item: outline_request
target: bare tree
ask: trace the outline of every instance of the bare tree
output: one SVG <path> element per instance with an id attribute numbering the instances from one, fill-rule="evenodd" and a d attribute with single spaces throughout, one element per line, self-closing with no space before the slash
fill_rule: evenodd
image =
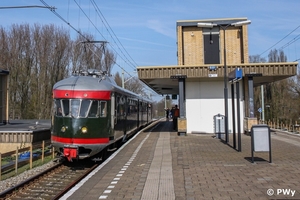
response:
<path id="1" fill-rule="evenodd" d="M 126 80 L 127 81 L 125 85 L 125 88 L 133 92 L 141 95 L 142 96 L 146 97 L 147 95 L 145 91 L 144 92 L 144 87 L 141 82 L 137 77 L 131 77 Z"/>
<path id="2" fill-rule="evenodd" d="M 115 56 L 110 50 L 106 48 L 106 42 L 100 42 L 94 41 L 94 39 L 92 35 L 84 34 L 86 35 L 79 35 L 75 41 L 72 45 L 72 71 L 77 71 L 91 69 L 97 69 L 102 71 L 106 71 L 109 75 L 115 62 Z"/>
<path id="3" fill-rule="evenodd" d="M 116 60 L 116 57 L 114 53 L 113 55 L 113 52 L 108 49 L 106 49 L 105 52 L 104 56 L 104 60 L 103 60 L 102 64 L 104 67 L 104 71 L 105 71 L 109 74 L 111 74 L 112 69 L 114 64 L 115 64 Z"/>
<path id="4" fill-rule="evenodd" d="M 299 106 L 297 106 L 299 103 L 297 92 L 298 89 L 300 92 L 300 84 L 298 88 L 297 83 L 297 77 L 291 77 L 293 78 L 286 79 L 279 81 L 266 84 L 264 88 L 264 94 L 265 104 L 269 106 L 267 108 L 265 111 L 267 120 L 274 120 L 279 121 L 285 123 L 291 119 L 296 121 L 299 116 Z M 277 62 L 287 62 L 287 57 L 282 50 L 272 49 L 268 55 L 268 62 L 272 63 Z M 254 93 L 255 99 L 256 111 L 261 105 L 261 87 L 256 87 L 258 88 L 254 88 Z M 257 55 L 255 56 L 250 56 L 249 58 L 250 62 L 264 62 L 266 61 Z"/>
<path id="5" fill-rule="evenodd" d="M 294 112 L 295 108 L 296 102 L 299 102 L 296 97 L 295 92 L 293 95 L 293 87 L 292 80 L 295 80 L 295 77 L 286 79 L 271 83 L 267 83 L 264 88 L 264 94 L 265 102 L 268 107 L 266 110 L 266 120 L 274 120 L 286 123 L 291 119 L 296 120 L 298 117 L 298 112 Z M 287 62 L 287 57 L 282 50 L 272 49 L 268 55 L 268 62 L 272 63 L 277 62 Z M 260 105 L 260 88 L 255 88 L 256 100 L 257 105 Z M 299 109 L 297 105 L 297 109 Z"/>
<path id="6" fill-rule="evenodd" d="M 34 68 L 35 74 L 34 74 L 37 78 L 35 83 L 36 83 L 37 92 L 32 94 L 36 100 L 36 106 L 34 112 L 39 114 L 38 118 L 44 118 L 51 116 L 52 98 L 52 89 L 53 85 L 59 80 L 63 79 L 67 75 L 69 62 L 70 46 L 71 43 L 69 37 L 68 32 L 62 29 L 57 28 L 53 25 L 47 25 L 42 27 L 39 25 L 35 25 L 34 30 L 33 29 L 35 41 L 38 41 L 35 46 L 36 54 L 37 54 L 35 67 Z"/>
<path id="7" fill-rule="evenodd" d="M 1 28 L 1 44 L 4 53 L 1 56 L 0 65 L 10 71 L 9 80 L 9 99 L 10 117 L 14 119 L 17 118 L 27 119 L 36 118 L 45 118 L 49 119 L 51 114 L 52 98 L 52 87 L 55 82 L 65 77 L 65 72 L 69 63 L 69 46 L 70 40 L 67 32 L 52 25 L 41 26 L 36 23 L 32 28 L 27 24 L 22 25 L 12 25 L 10 29 L 7 31 Z"/>
<path id="8" fill-rule="evenodd" d="M 102 57 L 103 51 L 99 51 L 96 52 L 95 44 L 90 41 L 94 41 L 94 39 L 92 35 L 85 34 L 84 36 L 80 35 L 75 40 L 72 45 L 72 71 L 77 71 L 91 69 L 97 69 L 102 70 L 102 67 L 99 61 L 103 58 Z M 98 60 L 98 62 L 95 61 Z"/>
<path id="9" fill-rule="evenodd" d="M 69 76 L 71 71 L 80 70 L 85 70 L 90 68 L 110 72 L 115 62 L 116 56 L 105 47 L 106 42 L 101 46 L 94 44 L 89 41 L 93 41 L 93 37 L 87 34 L 79 36 L 75 41 L 71 41 L 68 31 L 53 25 L 42 25 L 36 24 L 31 27 L 27 24 L 19 25 L 14 24 L 7 30 L 0 26 L 0 47 L 1 51 L 0 58 L 0 62 L 1 68 L 10 71 L 9 80 L 9 98 L 10 118 L 16 119 L 17 118 L 28 119 L 37 118 L 50 119 L 52 107 L 52 93 L 53 85 L 58 81 Z"/>
<path id="10" fill-rule="evenodd" d="M 144 90 L 145 87 L 144 86 L 140 80 L 139 81 L 138 77 L 130 76 L 126 76 L 122 78 L 118 71 L 114 76 L 115 78 L 115 82 L 116 82 L 118 86 L 122 87 L 123 85 L 122 79 L 124 78 L 124 88 L 128 90 L 137 94 L 138 94 L 143 97 L 147 97 L 149 98 L 147 94 Z"/>
<path id="11" fill-rule="evenodd" d="M 120 72 L 117 72 L 114 77 L 115 81 L 118 86 L 122 87 L 122 78 L 119 73 Z"/>
<path id="12" fill-rule="evenodd" d="M 31 113 L 32 109 L 30 102 L 30 85 L 32 80 L 31 71 L 31 66 L 34 61 L 34 53 L 32 47 L 32 41 L 30 29 L 29 25 L 16 25 L 12 25 L 10 32 L 6 33 L 8 38 L 7 42 L 4 46 L 8 46 L 9 57 L 12 58 L 8 63 L 7 68 L 10 72 L 10 88 L 9 92 L 10 92 L 9 99 L 11 103 L 12 113 L 13 117 L 23 118 Z"/>
<path id="13" fill-rule="evenodd" d="M 165 103 L 164 99 L 160 100 L 159 102 L 155 102 L 152 107 L 153 116 L 156 117 L 160 117 L 165 116 Z"/>
<path id="14" fill-rule="evenodd" d="M 253 56 L 249 56 L 249 62 L 252 63 L 265 63 L 266 61 L 266 59 L 261 57 L 259 56 L 261 55 L 251 55 Z"/>

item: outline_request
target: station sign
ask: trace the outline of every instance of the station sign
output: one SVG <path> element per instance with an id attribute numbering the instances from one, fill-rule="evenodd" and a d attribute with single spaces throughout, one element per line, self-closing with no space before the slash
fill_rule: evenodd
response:
<path id="1" fill-rule="evenodd" d="M 208 74 L 208 77 L 218 77 L 218 74 Z"/>
<path id="2" fill-rule="evenodd" d="M 169 77 L 172 79 L 183 79 L 187 78 L 187 75 L 183 75 L 179 74 L 180 75 L 173 75 Z"/>
<path id="3" fill-rule="evenodd" d="M 228 75 L 229 82 L 230 81 L 238 81 L 242 79 L 243 75 L 242 69 L 240 68 L 239 68 L 235 69 L 236 70 L 230 72 Z"/>

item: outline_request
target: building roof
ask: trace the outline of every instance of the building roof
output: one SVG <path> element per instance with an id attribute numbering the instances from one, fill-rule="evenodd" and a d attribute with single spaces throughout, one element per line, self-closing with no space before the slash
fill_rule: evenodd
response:
<path id="1" fill-rule="evenodd" d="M 186 75 L 186 81 L 211 81 L 224 80 L 224 67 L 221 63 L 216 65 L 216 71 L 211 71 L 210 65 L 184 65 L 162 66 L 143 66 L 137 67 L 138 75 L 140 80 L 142 81 L 152 89 L 159 94 L 179 94 L 178 81 L 170 78 L 171 76 L 180 75 Z M 282 63 L 252 63 L 233 65 L 227 65 L 227 70 L 228 74 L 235 69 L 240 68 L 243 70 L 243 77 L 251 74 L 256 77 L 253 79 L 254 87 L 273 82 L 297 75 L 297 70 L 298 62 L 286 62 Z M 255 76 L 260 75 L 262 76 Z"/>
<path id="2" fill-rule="evenodd" d="M 8 75 L 9 73 L 9 71 L 7 70 L 0 69 L 0 75 Z"/>
<path id="3" fill-rule="evenodd" d="M 238 18 L 218 18 L 210 19 L 192 20 L 179 20 L 176 22 L 177 26 L 197 26 L 197 23 L 211 23 L 220 25 L 225 24 L 231 24 L 237 22 L 249 20 L 245 17 L 240 17 Z"/>

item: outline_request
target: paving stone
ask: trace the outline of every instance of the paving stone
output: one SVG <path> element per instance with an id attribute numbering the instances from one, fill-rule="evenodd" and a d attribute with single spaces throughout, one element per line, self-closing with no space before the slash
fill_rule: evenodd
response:
<path id="1" fill-rule="evenodd" d="M 132 157 L 133 153 L 137 151 L 136 156 L 117 182 L 111 192 L 107 194 L 107 199 L 163 199 L 190 200 L 206 199 L 254 200 L 261 199 L 300 199 L 300 137 L 291 138 L 279 133 L 271 133 L 272 163 L 269 163 L 269 152 L 254 152 L 256 163 L 251 163 L 251 138 L 247 135 L 241 134 L 242 151 L 238 152 L 233 146 L 231 133 L 228 145 L 214 137 L 214 134 L 187 134 L 187 136 L 178 136 L 176 132 L 172 132 L 172 122 L 163 121 L 152 132 L 146 131 L 139 134 L 132 140 L 108 163 L 91 178 L 67 198 L 70 199 L 98 199 L 112 182 L 122 168 Z M 296 190 L 295 196 L 277 194 L 279 189 Z M 275 192 L 271 196 L 267 195 L 271 189 Z M 138 148 L 144 140 L 144 143 Z"/>

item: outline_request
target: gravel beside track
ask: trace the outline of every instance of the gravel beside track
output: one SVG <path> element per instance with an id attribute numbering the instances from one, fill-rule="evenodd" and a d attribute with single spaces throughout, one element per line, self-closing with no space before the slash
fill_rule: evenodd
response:
<path id="1" fill-rule="evenodd" d="M 34 168 L 26 171 L 16 176 L 0 181 L 0 193 L 1 193 L 10 188 L 17 185 L 22 182 L 48 169 L 57 164 L 57 162 L 53 161 L 51 161 L 41 166 L 37 167 Z"/>

